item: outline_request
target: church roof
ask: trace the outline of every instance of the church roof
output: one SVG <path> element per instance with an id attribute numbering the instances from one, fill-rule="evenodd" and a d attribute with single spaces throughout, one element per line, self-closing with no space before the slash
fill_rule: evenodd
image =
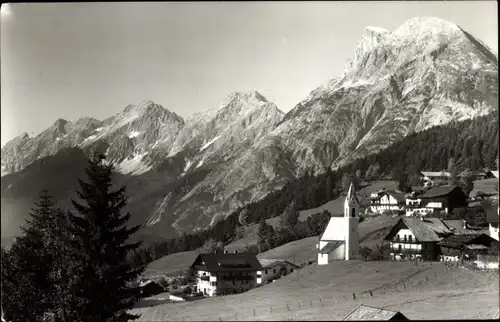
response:
<path id="1" fill-rule="evenodd" d="M 324 247 L 319 250 L 319 253 L 323 254 L 327 254 L 339 247 L 346 242 L 342 241 L 329 241 Z"/>
<path id="2" fill-rule="evenodd" d="M 349 203 L 351 203 L 353 201 L 358 202 L 356 203 L 360 204 L 360 202 L 356 194 L 353 183 L 351 181 L 351 184 L 350 184 L 346 198 Z"/>

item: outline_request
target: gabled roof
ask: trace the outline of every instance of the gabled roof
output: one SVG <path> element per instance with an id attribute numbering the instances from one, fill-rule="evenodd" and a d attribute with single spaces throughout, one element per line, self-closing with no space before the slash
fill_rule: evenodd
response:
<path id="1" fill-rule="evenodd" d="M 447 247 L 456 248 L 460 248 L 468 244 L 481 245 L 483 245 L 480 240 L 480 237 L 483 238 L 486 236 L 488 239 L 492 239 L 491 237 L 485 234 L 470 234 L 468 235 L 452 235 L 444 239 L 438 243 L 438 245 Z"/>
<path id="2" fill-rule="evenodd" d="M 405 202 L 405 194 L 401 192 L 391 191 L 387 191 L 387 193 L 397 200 L 399 202 Z"/>
<path id="3" fill-rule="evenodd" d="M 300 267 L 286 260 L 276 259 L 258 259 L 263 269 L 270 268 L 282 263 L 286 263 L 297 268 Z"/>
<path id="4" fill-rule="evenodd" d="M 438 197 L 447 195 L 453 191 L 454 189 L 458 188 L 458 187 L 450 185 L 445 185 L 441 186 L 436 186 L 431 188 L 424 193 L 421 197 L 422 198 L 427 198 Z"/>
<path id="5" fill-rule="evenodd" d="M 444 234 L 451 233 L 445 226 L 444 224 L 440 224 L 437 222 L 425 220 L 425 221 L 418 218 L 401 218 L 396 225 L 392 228 L 391 232 L 387 235 L 386 239 L 393 235 L 396 233 L 395 229 L 402 223 L 412 232 L 416 239 L 420 242 L 436 242 L 441 240 L 438 234 Z"/>
<path id="6" fill-rule="evenodd" d="M 207 271 L 228 271 L 261 270 L 262 268 L 260 263 L 255 254 L 249 253 L 214 253 L 212 254 L 199 254 L 191 266 L 192 267 L 196 265 L 204 266 Z"/>
<path id="7" fill-rule="evenodd" d="M 343 319 L 343 321 L 349 321 L 362 320 L 375 321 L 380 320 L 378 321 L 386 320 L 384 321 L 393 320 L 408 320 L 404 315 L 399 312 L 363 305 L 359 305 L 353 312 L 351 312 L 348 316 Z"/>
<path id="8" fill-rule="evenodd" d="M 444 175 L 444 176 L 449 177 L 451 176 L 449 172 L 439 171 L 441 172 L 431 171 L 421 171 L 420 173 L 427 177 L 440 177 Z"/>
<path id="9" fill-rule="evenodd" d="M 452 233 L 452 232 L 446 224 L 441 219 L 437 218 L 423 218 L 423 223 L 427 225 L 438 234 L 448 234 Z"/>
<path id="10" fill-rule="evenodd" d="M 462 235 L 471 234 L 475 234 L 476 232 L 475 231 L 470 229 L 464 228 L 466 224 L 466 221 L 462 219 L 457 219 L 459 220 L 443 220 L 444 224 L 455 234 Z"/>
<path id="11" fill-rule="evenodd" d="M 346 242 L 342 241 L 329 241 L 324 247 L 319 250 L 319 253 L 323 254 L 327 254 L 331 252 L 339 247 Z"/>

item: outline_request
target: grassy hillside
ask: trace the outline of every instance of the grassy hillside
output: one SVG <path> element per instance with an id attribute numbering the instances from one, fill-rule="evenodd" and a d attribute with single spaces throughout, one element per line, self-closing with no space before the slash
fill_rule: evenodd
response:
<path id="1" fill-rule="evenodd" d="M 258 258 L 271 259 L 279 259 L 286 260 L 297 265 L 311 261 L 316 260 L 316 244 L 319 237 L 310 237 L 287 243 L 275 248 L 269 250 L 258 255 Z"/>
<path id="2" fill-rule="evenodd" d="M 185 252 L 175 253 L 161 258 L 148 264 L 143 274 L 145 276 L 154 276 L 158 275 L 175 276 L 179 275 L 180 270 L 184 270 L 188 268 L 194 261 L 198 255 L 198 251 L 189 251 Z"/>
<path id="3" fill-rule="evenodd" d="M 447 268 L 443 263 L 419 263 L 418 266 L 410 262 L 381 262 L 339 261 L 323 266 L 308 266 L 268 285 L 263 286 L 242 294 L 205 299 L 193 302 L 160 305 L 154 307 L 134 309 L 134 313 L 142 313 L 140 321 L 206 320 L 340 320 L 360 304 L 364 304 L 398 310 L 411 319 L 464 319 L 491 318 L 498 309 L 499 294 L 498 289 L 498 272 L 471 271 L 461 268 Z M 373 296 L 368 293 L 371 289 Z"/>

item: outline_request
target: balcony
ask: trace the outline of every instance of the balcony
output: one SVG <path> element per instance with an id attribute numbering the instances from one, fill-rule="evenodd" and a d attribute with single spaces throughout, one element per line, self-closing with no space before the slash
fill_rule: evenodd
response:
<path id="1" fill-rule="evenodd" d="M 205 281 L 209 281 L 210 280 L 210 276 L 200 276 L 200 278 L 199 276 L 200 280 Z"/>
<path id="2" fill-rule="evenodd" d="M 225 281 L 245 281 L 243 280 L 251 281 L 255 280 L 255 277 L 253 276 L 224 276 L 220 277 L 220 280 Z"/>

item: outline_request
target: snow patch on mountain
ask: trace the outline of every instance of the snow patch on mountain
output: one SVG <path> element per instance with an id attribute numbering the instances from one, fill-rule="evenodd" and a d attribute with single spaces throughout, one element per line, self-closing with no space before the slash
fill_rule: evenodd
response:
<path id="1" fill-rule="evenodd" d="M 200 152 L 201 152 L 206 149 L 221 137 L 222 136 L 218 135 L 207 143 L 202 146 L 199 151 Z"/>
<path id="2" fill-rule="evenodd" d="M 89 137 L 85 138 L 83 142 L 85 142 L 93 140 L 98 136 L 94 135 L 90 135 Z"/>
<path id="3" fill-rule="evenodd" d="M 129 139 L 130 138 L 134 138 L 140 135 L 141 133 L 142 132 L 134 131 L 128 134 Z"/>
<path id="4" fill-rule="evenodd" d="M 198 168 L 202 166 L 204 162 L 204 159 L 200 160 L 199 162 L 195 168 Z"/>
<path id="5" fill-rule="evenodd" d="M 117 170 L 122 174 L 137 175 L 143 174 L 151 169 L 151 166 L 149 166 L 142 162 L 142 158 L 148 154 L 147 152 L 140 154 L 136 154 L 133 158 L 124 160 L 120 163 L 116 165 Z"/>
<path id="6" fill-rule="evenodd" d="M 181 176 L 185 175 L 185 174 L 193 164 L 193 161 L 189 159 L 188 160 L 187 158 L 186 163 L 184 167 L 183 172 L 181 175 Z"/>

